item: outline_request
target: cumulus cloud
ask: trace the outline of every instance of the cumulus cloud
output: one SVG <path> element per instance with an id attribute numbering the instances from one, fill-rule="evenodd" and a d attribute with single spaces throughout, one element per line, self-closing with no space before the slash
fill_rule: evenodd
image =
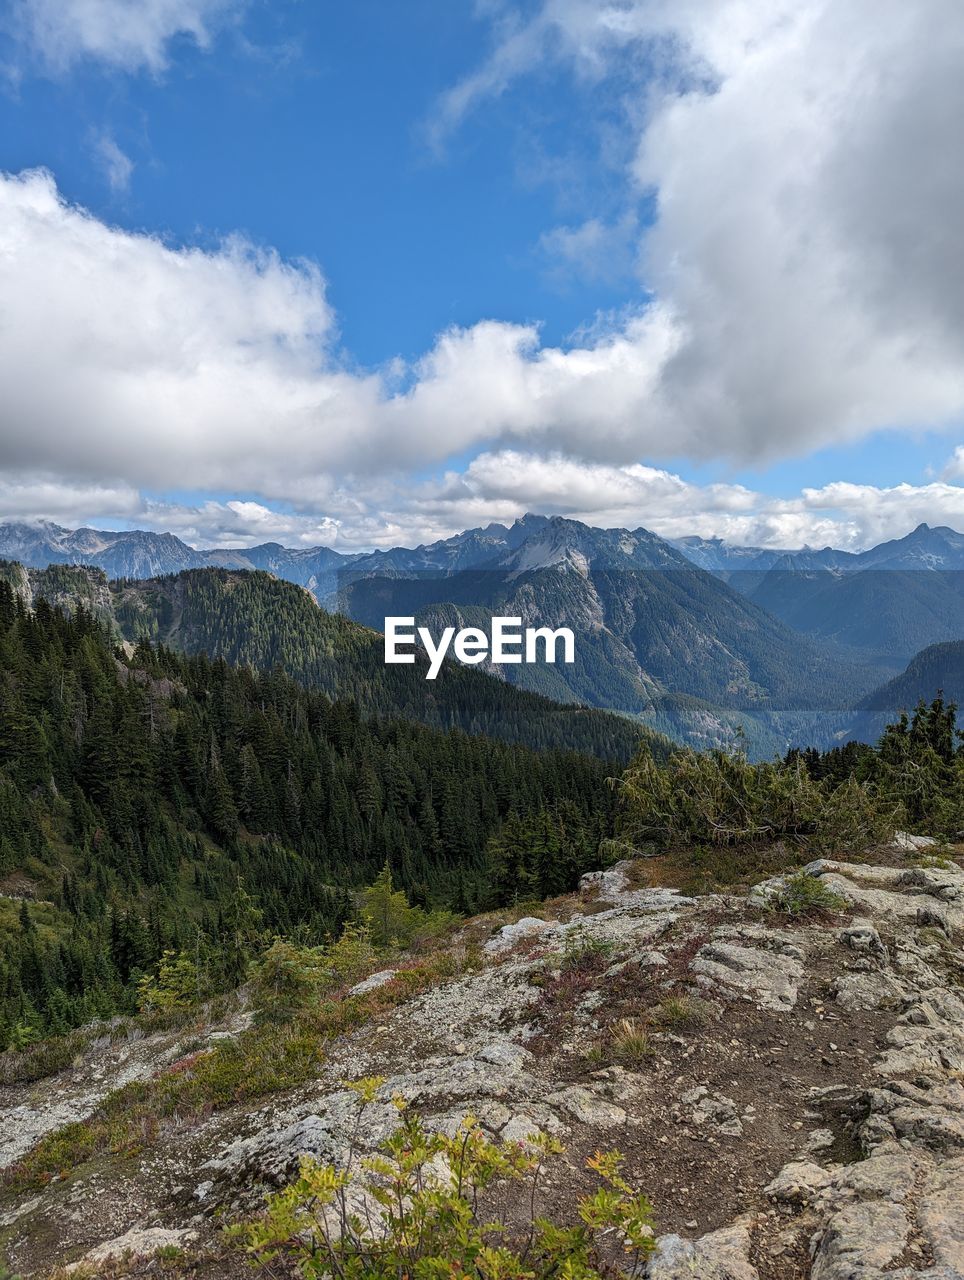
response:
<path id="1" fill-rule="evenodd" d="M 513 450 L 481 454 L 461 473 L 452 473 L 431 488 L 410 496 L 409 507 L 431 525 L 458 528 L 492 519 L 511 520 L 529 510 L 562 515 L 605 527 L 645 527 L 665 537 L 720 537 L 731 543 L 777 548 L 830 545 L 854 551 L 904 534 L 921 522 L 964 528 L 964 488 L 946 481 L 887 487 L 833 482 L 821 487 L 804 488 L 797 496 L 776 498 L 734 483 L 693 484 L 666 470 L 637 464 L 621 466 L 591 464 L 560 455 L 532 455 Z"/>
<path id="2" fill-rule="evenodd" d="M 508 524 L 530 510 L 569 517 L 604 527 L 645 527 L 667 538 L 688 536 L 721 537 L 730 543 L 775 548 L 828 545 L 853 551 L 905 534 L 919 523 L 946 524 L 964 531 L 964 488 L 945 479 L 922 485 L 873 486 L 834 482 L 779 499 L 734 483 L 695 484 L 665 469 L 639 465 L 590 464 L 564 455 L 501 450 L 481 453 L 463 469 L 416 481 L 408 477 L 347 477 L 297 504 L 270 505 L 248 498 L 206 499 L 193 504 L 149 497 L 124 484 L 69 483 L 54 475 L 6 474 L 0 481 L 0 519 L 52 519 L 69 527 L 119 521 L 125 526 L 174 532 L 192 546 L 212 548 L 246 547 L 273 540 L 291 546 L 330 546 L 343 551 L 424 543 L 496 521 Z"/>
<path id="3" fill-rule="evenodd" d="M 672 0 L 545 0 L 533 20 L 503 32 L 490 59 L 444 98 L 439 107 L 441 127 L 452 128 L 480 102 L 551 59 L 594 81 L 635 70 L 636 157 L 628 177 L 636 194 L 654 197 L 657 217 L 639 240 L 641 284 L 657 298 L 652 312 L 666 338 L 658 351 L 631 325 L 607 349 L 621 370 L 632 368 L 630 383 L 612 376 L 618 414 L 634 417 L 638 453 L 657 451 L 661 437 L 682 454 L 765 459 L 867 434 L 882 427 L 958 423 L 964 411 L 964 262 L 956 246 L 964 209 L 964 168 L 956 124 L 964 112 L 964 22 L 956 0 L 911 7 L 896 0 Z M 631 387 L 642 384 L 646 395 L 634 400 Z"/>
<path id="4" fill-rule="evenodd" d="M 38 59 L 49 71 L 63 73 L 82 60 L 92 60 L 129 73 L 144 70 L 157 75 L 167 67 L 171 42 L 179 37 L 192 39 L 199 47 L 206 48 L 225 21 L 242 11 L 247 0 L 15 0 L 13 7 L 13 33 L 26 53 Z"/>

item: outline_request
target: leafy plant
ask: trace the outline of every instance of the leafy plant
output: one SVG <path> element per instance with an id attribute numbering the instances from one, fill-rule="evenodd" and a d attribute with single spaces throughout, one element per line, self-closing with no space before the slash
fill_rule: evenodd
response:
<path id="1" fill-rule="evenodd" d="M 601 1179 L 597 1191 L 579 1200 L 576 1225 L 562 1226 L 536 1214 L 540 1177 L 546 1160 L 564 1150 L 555 1139 L 534 1135 L 526 1144 L 496 1144 L 486 1137 L 475 1119 L 467 1116 L 454 1135 L 430 1134 L 399 1099 L 400 1125 L 375 1156 L 362 1160 L 356 1173 L 354 1149 L 343 1169 L 304 1159 L 297 1181 L 270 1197 L 263 1217 L 228 1228 L 230 1236 L 258 1264 L 293 1264 L 304 1280 L 340 1277 L 344 1280 L 394 1280 L 406 1276 L 437 1280 L 546 1280 L 550 1277 L 585 1280 L 636 1273 L 643 1258 L 653 1250 L 652 1211 L 648 1201 L 624 1180 L 619 1153 L 597 1153 L 587 1164 Z M 516 1206 L 527 1205 L 524 1220 L 508 1224 L 503 1217 L 486 1216 L 499 1191 Z M 353 1083 L 361 1107 L 374 1100 L 383 1081 L 375 1078 Z"/>
<path id="2" fill-rule="evenodd" d="M 614 780 L 622 805 L 621 823 L 625 836 L 637 842 L 654 841 L 668 849 L 701 845 L 737 845 L 790 839 L 821 848 L 830 843 L 863 847 L 892 835 L 899 810 L 898 804 L 882 802 L 872 786 L 849 778 L 840 783 L 815 778 L 801 756 L 754 764 L 741 752 L 677 750 L 665 764 L 658 763 L 645 746 L 620 779 Z"/>

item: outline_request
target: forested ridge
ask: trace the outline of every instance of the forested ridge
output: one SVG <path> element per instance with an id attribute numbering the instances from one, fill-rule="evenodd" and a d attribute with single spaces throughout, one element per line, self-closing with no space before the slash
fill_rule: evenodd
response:
<path id="1" fill-rule="evenodd" d="M 134 1006 L 136 983 L 169 952 L 193 951 L 212 991 L 241 981 L 256 940 L 283 933 L 310 941 L 335 932 L 355 914 L 355 888 L 372 882 L 386 863 L 415 904 L 466 911 L 570 887 L 612 828 L 614 796 L 604 781 L 617 762 L 555 748 L 542 751 L 384 716 L 362 716 L 356 703 L 301 686 L 278 670 L 259 671 L 141 641 L 128 658 L 104 624 L 82 606 L 69 615 L 38 599 L 32 612 L 6 582 L 0 582 L 0 894 L 0 1044 L 15 1044 Z"/>
<path id="2" fill-rule="evenodd" d="M 342 616 L 320 608 L 305 589 L 262 572 L 199 569 L 147 580 L 109 582 L 99 570 L 77 566 L 55 566 L 42 570 L 26 570 L 17 563 L 0 561 L 0 580 L 8 580 L 19 594 L 70 608 L 82 604 L 113 623 L 118 635 L 134 642 L 145 637 L 190 654 L 204 653 L 263 671 L 278 666 L 301 683 L 352 701 L 362 715 L 395 716 L 445 729 L 456 728 L 538 748 L 582 750 L 607 758 L 630 759 L 642 735 L 650 740 L 657 754 L 669 746 L 650 730 L 624 717 L 582 706 L 566 706 L 516 688 L 477 669 L 447 661 L 435 682 L 425 681 L 426 661 L 421 654 L 414 665 L 385 666 L 382 636 Z"/>

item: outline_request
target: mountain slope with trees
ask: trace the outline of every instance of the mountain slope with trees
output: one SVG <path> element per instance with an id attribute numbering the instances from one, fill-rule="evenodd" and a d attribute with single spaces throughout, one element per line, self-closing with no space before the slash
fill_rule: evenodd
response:
<path id="1" fill-rule="evenodd" d="M 107 581 L 101 571 L 85 567 L 54 566 L 42 571 L 0 561 L 0 580 L 7 581 L 26 603 L 41 599 L 68 610 L 82 603 L 131 644 L 144 637 L 189 654 L 205 653 L 266 672 L 278 667 L 303 684 L 352 701 L 362 715 L 396 716 L 445 729 L 456 728 L 538 748 L 584 750 L 608 759 L 629 759 L 641 735 L 652 737 L 649 730 L 622 717 L 577 705 L 564 706 L 515 688 L 480 671 L 447 661 L 435 682 L 425 682 L 426 663 L 420 658 L 413 666 L 385 666 L 382 636 L 344 617 L 319 608 L 308 591 L 260 572 L 205 569 L 143 581 Z M 654 750 L 665 750 L 654 739 Z"/>
<path id="2" fill-rule="evenodd" d="M 258 672 L 202 656 L 186 657 L 141 640 L 128 656 L 116 646 L 106 627 L 81 605 L 70 616 L 39 599 L 31 612 L 7 583 L 0 582 L 0 894 L 0 1044 L 20 1043 L 134 1006 L 138 982 L 169 954 L 189 953 L 198 984 L 213 992 L 240 981 L 257 940 L 278 933 L 320 939 L 354 917 L 356 887 L 372 882 L 386 864 L 415 903 L 427 909 L 473 910 L 505 894 L 553 893 L 571 885 L 611 829 L 614 798 L 605 781 L 614 764 L 573 751 L 533 750 L 393 718 L 361 717 L 357 704 L 300 686 L 279 671 Z M 503 827 L 528 853 L 508 871 L 499 835 Z"/>

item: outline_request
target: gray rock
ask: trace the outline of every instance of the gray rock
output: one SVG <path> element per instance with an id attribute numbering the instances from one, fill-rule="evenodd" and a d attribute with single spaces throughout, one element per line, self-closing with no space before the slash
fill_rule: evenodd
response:
<path id="1" fill-rule="evenodd" d="M 877 929 L 869 919 L 862 917 L 853 919 L 838 935 L 844 945 L 855 951 L 866 954 L 886 965 L 889 958 L 887 948 L 883 942 Z"/>
<path id="2" fill-rule="evenodd" d="M 560 1107 L 581 1123 L 603 1127 L 609 1127 L 626 1123 L 626 1113 L 624 1109 L 603 1099 L 583 1086 L 573 1085 L 548 1096 L 546 1100 L 549 1104 Z"/>
<path id="3" fill-rule="evenodd" d="M 788 1011 L 795 1005 L 805 970 L 800 961 L 792 957 L 761 949 L 714 941 L 706 944 L 701 948 L 692 964 L 693 971 L 710 985 L 727 989 L 757 1003 L 763 1008 L 778 1012 Z"/>
<path id="4" fill-rule="evenodd" d="M 509 1040 L 492 1042 L 481 1049 L 474 1055 L 479 1060 L 510 1069 L 521 1069 L 532 1055 L 525 1048 Z"/>
<path id="5" fill-rule="evenodd" d="M 827 1150 L 833 1146 L 835 1141 L 835 1136 L 832 1130 L 828 1128 L 821 1128 L 811 1132 L 807 1137 L 806 1147 L 809 1153 L 816 1153 Z"/>
<path id="6" fill-rule="evenodd" d="M 900 831 L 895 833 L 891 847 L 903 852 L 914 853 L 934 847 L 938 844 L 935 838 Z"/>
<path id="7" fill-rule="evenodd" d="M 530 1117 L 524 1114 L 519 1114 L 512 1117 L 501 1130 L 499 1136 L 503 1142 L 519 1144 L 525 1146 L 534 1138 L 542 1136 L 542 1131 L 537 1123 Z"/>
<path id="8" fill-rule="evenodd" d="M 830 1174 L 820 1166 L 808 1160 L 802 1160 L 788 1163 L 765 1188 L 765 1194 L 780 1203 L 807 1205 L 812 1204 L 819 1194 L 830 1186 L 833 1180 Z"/>
<path id="9" fill-rule="evenodd" d="M 919 1224 L 930 1245 L 936 1264 L 948 1268 L 955 1276 L 964 1276 L 964 1156 L 945 1162 L 930 1175 L 924 1187 L 922 1199 L 918 1212 Z"/>
<path id="10" fill-rule="evenodd" d="M 537 937 L 541 935 L 550 936 L 560 932 L 561 926 L 558 922 L 548 921 L 533 917 L 524 917 L 518 921 L 502 927 L 495 936 L 486 942 L 483 949 L 487 954 L 496 954 L 509 950 L 519 942 Z"/>
<path id="11" fill-rule="evenodd" d="M 122 1235 L 93 1247 L 80 1261 L 65 1268 L 67 1274 L 129 1255 L 133 1258 L 150 1257 L 160 1249 L 172 1247 L 184 1248 L 197 1238 L 197 1233 L 190 1229 L 167 1229 L 156 1227 L 134 1227 Z"/>
<path id="12" fill-rule="evenodd" d="M 749 1260 L 750 1236 L 745 1225 L 735 1224 L 691 1241 L 674 1234 L 660 1236 L 656 1243 L 656 1250 L 649 1260 L 645 1274 L 649 1280 L 758 1280 L 759 1273 Z"/>
<path id="13" fill-rule="evenodd" d="M 397 970 L 389 969 L 371 975 L 351 988 L 347 995 L 352 996 L 361 995 L 384 985 L 396 976 Z"/>
<path id="14" fill-rule="evenodd" d="M 589 872 L 581 876 L 579 882 L 579 891 L 584 894 L 593 893 L 606 900 L 616 901 L 631 888 L 627 870 L 631 864 L 623 861 L 608 869 Z"/>
<path id="15" fill-rule="evenodd" d="M 907 987 L 891 974 L 878 971 L 869 971 L 845 974 L 837 977 L 833 983 L 834 1001 L 847 1011 L 899 1008 L 907 994 Z"/>
<path id="16" fill-rule="evenodd" d="M 900 1151 L 877 1154 L 847 1167 L 837 1176 L 836 1185 L 840 1190 L 851 1193 L 859 1200 L 887 1200 L 904 1204 L 913 1193 L 920 1171 L 928 1166 L 926 1160 L 913 1153 Z"/>
<path id="17" fill-rule="evenodd" d="M 899 1204 L 877 1201 L 859 1201 L 840 1210 L 832 1216 L 818 1239 L 811 1271 L 811 1280 L 870 1280 L 901 1257 L 910 1233 L 910 1222 L 904 1209 Z"/>

